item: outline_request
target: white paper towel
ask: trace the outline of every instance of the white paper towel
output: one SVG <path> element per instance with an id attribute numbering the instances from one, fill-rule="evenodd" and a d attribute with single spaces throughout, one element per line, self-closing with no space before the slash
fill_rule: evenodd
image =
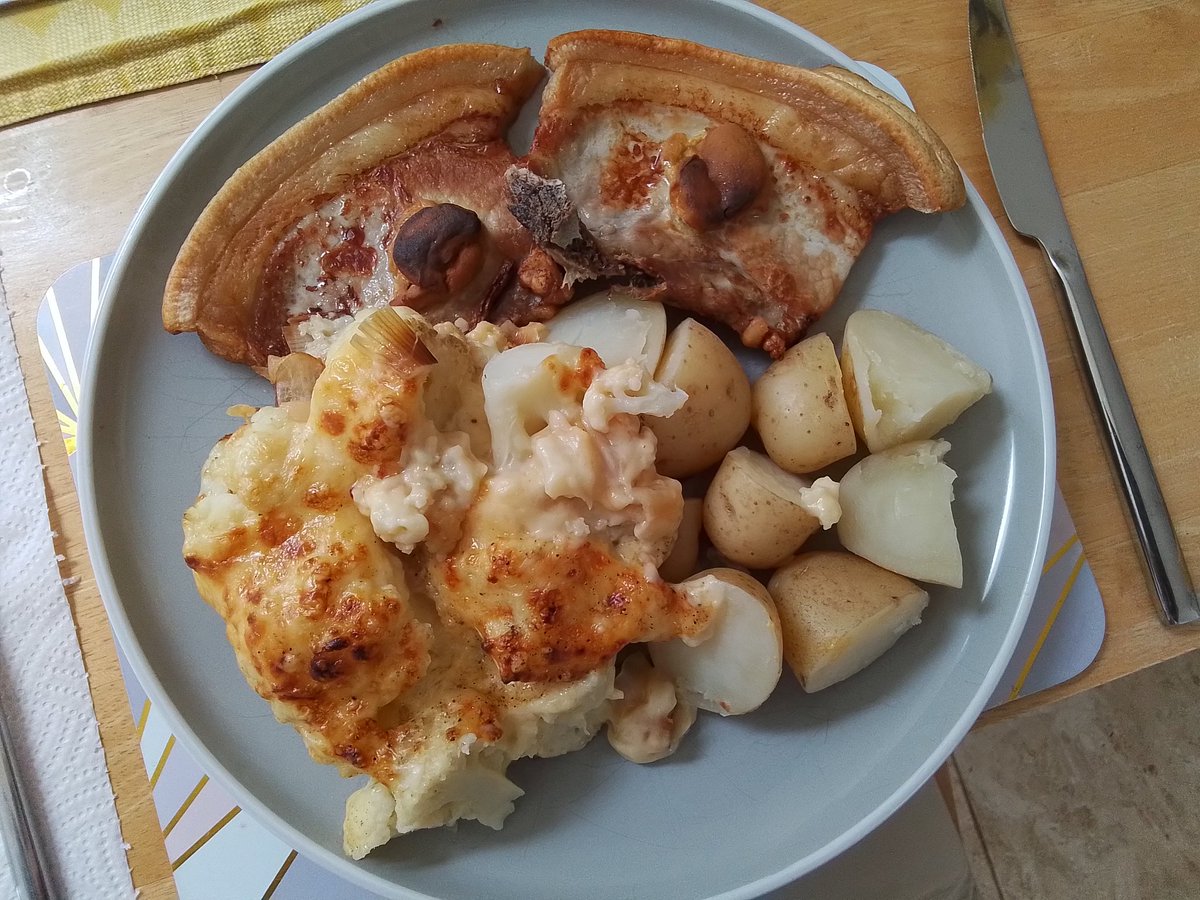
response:
<path id="1" fill-rule="evenodd" d="M 51 874 L 62 897 L 71 898 L 123 898 L 134 894 L 77 636 L 56 563 L 40 461 L 7 307 L 0 287 L 0 681 L 4 686 L 4 704 L 31 804 L 41 826 Z M 0 899 L 17 896 L 6 854 L 0 851 Z"/>

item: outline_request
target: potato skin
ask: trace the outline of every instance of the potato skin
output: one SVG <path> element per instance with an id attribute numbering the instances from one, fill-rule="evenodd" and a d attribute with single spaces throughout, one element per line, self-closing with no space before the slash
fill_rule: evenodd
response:
<path id="1" fill-rule="evenodd" d="M 845 551 L 819 551 L 801 554 L 777 570 L 768 584 L 781 622 L 785 660 L 807 692 L 818 691 L 862 670 L 889 648 L 901 634 L 917 622 L 929 598 L 928 593 L 908 579 Z"/>
<path id="2" fill-rule="evenodd" d="M 704 497 L 703 516 L 704 530 L 719 553 L 730 562 L 753 568 L 771 568 L 785 561 L 821 526 L 818 519 L 800 506 L 775 492 L 755 477 L 751 456 L 756 454 L 745 448 L 739 448 L 725 457 Z"/>
<path id="3" fill-rule="evenodd" d="M 867 432 L 873 433 L 876 426 L 874 421 L 866 422 L 865 400 L 860 391 L 854 369 L 853 353 L 849 349 L 844 337 L 840 363 L 842 371 L 843 393 L 847 403 L 847 408 L 856 434 L 871 451 Z"/>
<path id="4" fill-rule="evenodd" d="M 757 431 L 769 456 L 784 469 L 797 474 L 812 472 L 853 454 L 857 448 L 855 433 L 843 388 L 842 372 L 832 340 L 821 332 L 809 337 L 789 349 L 782 358 L 773 363 L 752 387 L 752 423 Z"/>
<path id="5" fill-rule="evenodd" d="M 696 570 L 699 554 L 699 540 L 702 527 L 702 499 L 690 498 L 684 501 L 683 514 L 674 545 L 666 560 L 658 567 L 660 576 L 669 583 L 678 583 L 690 577 Z"/>
<path id="6" fill-rule="evenodd" d="M 645 424 L 656 436 L 658 442 L 657 469 L 662 474 L 681 479 L 697 473 L 719 462 L 726 453 L 736 445 L 749 426 L 751 407 L 751 390 L 748 378 L 735 356 L 716 334 L 693 319 L 686 319 L 668 336 L 655 377 L 667 386 L 684 390 L 689 398 L 680 410 L 668 418 L 645 418 Z"/>

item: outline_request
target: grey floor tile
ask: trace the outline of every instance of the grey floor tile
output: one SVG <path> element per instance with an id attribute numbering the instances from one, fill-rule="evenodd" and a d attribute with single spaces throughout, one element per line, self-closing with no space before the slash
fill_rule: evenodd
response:
<path id="1" fill-rule="evenodd" d="M 993 725 L 970 735 L 955 755 L 966 797 L 973 812 L 1003 900 L 1075 898 L 1129 900 L 1192 900 L 1200 897 L 1200 656 L 1197 652 L 1015 719 Z"/>

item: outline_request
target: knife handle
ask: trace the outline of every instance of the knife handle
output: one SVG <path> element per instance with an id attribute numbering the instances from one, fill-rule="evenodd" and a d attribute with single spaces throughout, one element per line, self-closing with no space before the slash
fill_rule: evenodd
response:
<path id="1" fill-rule="evenodd" d="M 1087 379 L 1102 419 L 1107 445 L 1118 473 L 1138 538 L 1143 558 L 1160 605 L 1163 619 L 1170 626 L 1200 621 L 1200 601 L 1194 588 L 1158 481 L 1076 248 L 1070 242 L 1057 246 L 1041 245 L 1052 266 L 1060 278 L 1084 359 Z"/>

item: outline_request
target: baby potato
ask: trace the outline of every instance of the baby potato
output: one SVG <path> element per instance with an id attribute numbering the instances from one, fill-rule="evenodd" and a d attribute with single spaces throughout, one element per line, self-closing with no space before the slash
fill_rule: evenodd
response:
<path id="1" fill-rule="evenodd" d="M 857 447 L 854 429 L 843 392 L 842 373 L 832 340 L 824 333 L 813 335 L 790 348 L 783 357 L 772 364 L 753 386 L 752 423 L 762 439 L 767 454 L 784 469 L 794 473 L 813 472 L 854 453 Z"/>
<path id="2" fill-rule="evenodd" d="M 850 315 L 844 330 L 841 362 L 846 395 L 855 428 L 873 453 L 911 441 L 930 438 L 955 421 L 965 410 L 991 391 L 990 374 L 938 337 L 897 316 L 877 310 L 860 310 Z"/>
<path id="3" fill-rule="evenodd" d="M 814 483 L 785 471 L 764 455 L 740 446 L 727 454 L 706 493 L 703 505 L 704 530 L 719 553 L 730 562 L 752 568 L 771 568 L 787 560 L 818 528 L 830 528 L 840 516 L 837 484 L 825 477 Z"/>
<path id="4" fill-rule="evenodd" d="M 837 535 L 845 548 L 886 569 L 915 579 L 956 587 L 962 587 L 962 559 L 951 508 L 956 473 L 941 461 L 950 446 L 945 440 L 911 442 L 865 458 L 848 471 L 840 483 L 839 497 L 842 512 Z"/>
<path id="5" fill-rule="evenodd" d="M 675 414 L 667 418 L 647 418 L 646 424 L 656 435 L 658 443 L 658 472 L 681 479 L 715 465 L 736 444 L 748 427 L 751 407 L 751 390 L 748 378 L 737 359 L 715 333 L 689 317 L 669 334 L 655 378 L 669 388 L 679 388 L 687 393 L 688 399 Z"/>
<path id="6" fill-rule="evenodd" d="M 862 670 L 892 646 L 903 633 L 918 623 L 930 595 L 911 581 L 850 553 L 839 551 L 820 551 L 801 554 L 776 571 L 767 586 L 775 601 L 782 628 L 785 659 L 807 693 L 822 690 Z"/>
<path id="7" fill-rule="evenodd" d="M 759 707 L 776 687 L 782 671 L 782 644 L 780 624 L 773 600 L 762 584 L 748 574 L 732 569 L 711 569 L 699 574 L 682 585 L 684 589 L 697 594 L 698 602 L 716 607 L 716 613 L 712 628 L 704 640 L 691 646 L 681 639 L 649 644 L 648 649 L 654 666 L 672 676 L 681 699 L 703 709 L 724 715 L 740 715 Z"/>
<path id="8" fill-rule="evenodd" d="M 661 358 L 667 333 L 666 313 L 662 304 L 636 298 L 614 288 L 569 304 L 547 324 L 547 340 L 595 349 L 608 369 L 631 360 L 640 364 L 653 374 Z"/>
<path id="9" fill-rule="evenodd" d="M 684 501 L 682 518 L 672 550 L 664 562 L 658 567 L 659 573 L 663 580 L 672 583 L 681 582 L 695 572 L 699 553 L 699 542 L 702 525 L 702 499 L 690 498 Z"/>

